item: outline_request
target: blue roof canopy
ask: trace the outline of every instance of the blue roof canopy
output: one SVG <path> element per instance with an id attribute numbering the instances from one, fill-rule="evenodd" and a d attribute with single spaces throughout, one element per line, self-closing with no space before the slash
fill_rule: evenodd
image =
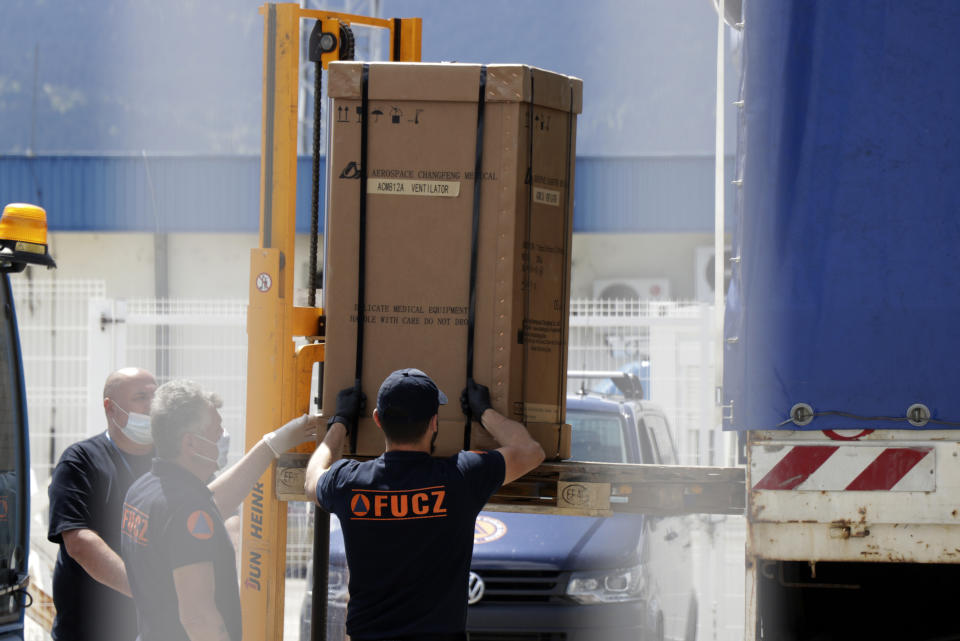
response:
<path id="1" fill-rule="evenodd" d="M 229 232 L 256 232 L 259 228 L 260 165 L 258 156 L 73 156 L 0 156 L 0 202 L 26 201 L 48 209 L 49 228 L 54 231 Z M 606 233 L 713 232 L 713 156 L 583 157 L 577 158 L 574 200 L 574 231 Z M 311 158 L 302 156 L 298 161 L 297 190 L 297 232 L 309 232 Z M 325 197 L 325 183 L 321 179 L 321 205 Z M 728 188 L 728 208 L 732 207 L 732 188 Z M 732 162 L 727 162 L 729 179 L 733 176 Z M 319 171 L 325 172 L 324 158 Z"/>

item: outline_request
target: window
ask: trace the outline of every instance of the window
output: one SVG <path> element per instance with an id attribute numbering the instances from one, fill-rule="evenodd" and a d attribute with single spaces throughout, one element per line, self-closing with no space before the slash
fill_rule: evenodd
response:
<path id="1" fill-rule="evenodd" d="M 646 464 L 660 464 L 661 460 L 654 453 L 654 448 L 651 442 L 652 437 L 647 427 L 641 419 L 637 425 L 637 430 L 641 456 L 641 463 Z"/>
<path id="2" fill-rule="evenodd" d="M 677 460 L 676 455 L 666 419 L 662 415 L 653 413 L 645 413 L 643 416 L 643 421 L 647 427 L 654 446 L 658 453 L 662 464 L 669 465 L 673 465 L 677 464 Z"/>
<path id="3" fill-rule="evenodd" d="M 627 462 L 627 451 L 624 439 L 622 423 L 618 414 L 580 411 L 568 411 L 566 419 L 571 426 L 571 460 L 618 463 Z"/>

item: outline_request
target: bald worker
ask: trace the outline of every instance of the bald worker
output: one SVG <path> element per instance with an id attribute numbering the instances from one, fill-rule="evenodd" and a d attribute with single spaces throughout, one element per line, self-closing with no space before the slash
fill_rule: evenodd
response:
<path id="1" fill-rule="evenodd" d="M 135 480 L 149 471 L 154 451 L 149 418 L 150 404 L 157 386 L 153 374 L 140 368 L 125 368 L 112 373 L 104 383 L 103 406 L 107 423 L 106 431 L 67 447 L 54 469 L 48 491 L 50 504 L 48 539 L 60 546 L 53 577 L 53 597 L 57 612 L 52 631 L 54 641 L 133 641 L 137 635 L 137 615 L 120 552 L 120 525 L 124 496 Z"/>

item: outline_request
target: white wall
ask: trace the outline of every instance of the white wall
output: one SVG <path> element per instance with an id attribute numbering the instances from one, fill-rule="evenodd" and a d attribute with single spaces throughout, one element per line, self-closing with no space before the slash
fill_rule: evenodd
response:
<path id="1" fill-rule="evenodd" d="M 670 299 L 695 299 L 695 249 L 699 246 L 713 246 L 713 234 L 676 233 L 664 234 L 575 234 L 573 241 L 573 258 L 571 296 L 575 298 L 588 298 L 593 296 L 593 281 L 601 279 L 667 278 L 670 283 Z"/>
<path id="2" fill-rule="evenodd" d="M 106 297 L 121 299 L 157 297 L 155 273 L 155 240 L 153 234 L 118 232 L 109 233 L 57 232 L 48 235 L 50 251 L 59 268 L 54 271 L 31 268 L 32 278 L 102 279 L 106 281 Z M 223 298 L 244 299 L 248 297 L 250 249 L 258 245 L 258 235 L 254 233 L 195 233 L 191 234 L 170 234 L 167 238 L 167 298 Z M 295 288 L 307 287 L 309 235 L 303 234 L 296 237 Z M 322 266 L 322 237 L 318 262 Z"/>
<path id="3" fill-rule="evenodd" d="M 574 234 L 571 297 L 586 298 L 593 296 L 593 281 L 601 279 L 667 278 L 670 282 L 670 298 L 692 300 L 695 296 L 695 251 L 698 246 L 713 246 L 712 234 L 677 234 Z M 110 233 L 58 232 L 49 235 L 51 252 L 58 264 L 56 273 L 33 269 L 33 278 L 103 279 L 107 282 L 107 297 L 124 299 L 156 296 L 154 236 L 148 233 Z M 248 298 L 249 252 L 259 243 L 256 233 L 194 233 L 168 235 L 168 298 Z M 296 238 L 295 289 L 307 288 L 309 236 L 300 233 Z M 319 263 L 322 267 L 323 241 L 321 237 Z"/>
<path id="4" fill-rule="evenodd" d="M 150 297 L 154 296 L 154 244 L 153 235 L 148 233 L 108 233 L 61 232 L 48 234 L 49 251 L 57 263 L 58 269 L 30 268 L 32 277 L 39 279 L 51 278 L 72 279 L 102 279 L 107 281 L 107 296 L 115 298 L 127 298 Z"/>

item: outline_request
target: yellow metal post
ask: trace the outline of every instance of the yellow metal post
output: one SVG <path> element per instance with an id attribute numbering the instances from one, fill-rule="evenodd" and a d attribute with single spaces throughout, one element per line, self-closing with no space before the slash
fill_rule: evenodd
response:
<path id="1" fill-rule="evenodd" d="M 301 18 L 320 19 L 328 30 L 339 29 L 340 21 L 390 29 L 395 49 L 391 58 L 411 61 L 420 60 L 421 23 L 419 19 L 388 20 L 301 9 L 296 3 L 267 4 L 261 8 L 265 23 L 260 218 L 259 247 L 251 250 L 250 288 L 247 326 L 248 345 L 246 449 L 252 448 L 265 433 L 308 410 L 313 363 L 323 361 L 324 349 L 322 342 L 295 348 L 294 336 L 321 337 L 321 309 L 293 307 L 293 283 L 296 201 L 298 79 Z M 271 467 L 258 482 L 242 510 L 242 543 L 240 558 L 244 641 L 274 641 L 282 639 L 283 624 L 287 510 L 286 503 L 277 499 L 275 470 Z M 313 444 L 304 444 L 297 451 L 312 452 Z"/>
<path id="2" fill-rule="evenodd" d="M 260 246 L 251 251 L 250 289 L 247 327 L 248 345 L 246 448 L 251 449 L 262 436 L 296 415 L 295 398 L 295 347 L 293 341 L 293 270 L 294 264 L 297 103 L 299 42 L 299 5 L 287 3 L 265 5 L 261 11 L 265 20 L 262 154 L 261 163 Z M 243 616 L 243 636 L 246 641 L 282 640 L 287 516 L 286 503 L 276 500 L 274 474 L 271 468 L 260 479 L 244 506 L 242 514 L 241 597 Z"/>
<path id="3" fill-rule="evenodd" d="M 393 61 L 418 62 L 421 58 L 421 48 L 422 18 L 404 18 L 395 20 L 394 28 L 392 32 L 392 49 L 394 53 L 392 57 Z"/>

